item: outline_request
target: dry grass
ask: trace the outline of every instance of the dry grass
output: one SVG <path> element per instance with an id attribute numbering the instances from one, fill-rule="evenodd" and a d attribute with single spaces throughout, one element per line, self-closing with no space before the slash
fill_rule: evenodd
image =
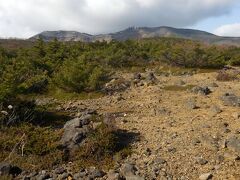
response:
<path id="1" fill-rule="evenodd" d="M 221 70 L 220 72 L 219 70 L 217 77 L 216 76 L 217 81 L 231 81 L 236 80 L 240 78 L 240 72 L 236 70 Z"/>
<path id="2" fill-rule="evenodd" d="M 20 167 L 25 169 L 34 170 L 44 168 L 50 168 L 54 165 L 62 162 L 62 158 L 63 154 L 58 148 L 59 144 L 58 143 L 60 136 L 61 138 L 62 130 L 55 130 L 48 128 L 36 127 L 30 124 L 24 124 L 17 127 L 13 127 L 1 128 L 0 135 L 0 151 L 2 152 L 0 156 L 0 161 L 7 161 L 12 163 Z"/>

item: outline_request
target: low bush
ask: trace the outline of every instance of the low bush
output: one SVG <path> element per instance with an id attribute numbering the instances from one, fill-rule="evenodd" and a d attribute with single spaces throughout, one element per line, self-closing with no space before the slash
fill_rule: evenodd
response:
<path id="1" fill-rule="evenodd" d="M 216 76 L 217 81 L 231 81 L 236 80 L 240 78 L 240 72 L 236 70 L 221 70 L 220 72 L 219 70 L 217 77 Z"/>
<path id="2" fill-rule="evenodd" d="M 77 161 L 77 165 L 84 166 L 86 167 L 90 165 L 94 165 L 98 166 L 105 165 L 107 166 L 112 165 L 113 157 L 117 150 L 117 144 L 118 140 L 116 134 L 115 135 L 116 131 L 111 127 L 103 123 L 94 131 L 94 132 L 89 135 L 86 142 L 83 147 L 82 147 L 71 156 L 77 159 L 74 159 Z"/>
<path id="3" fill-rule="evenodd" d="M 119 131 L 115 125 L 115 123 L 111 118 L 111 117 L 104 120 L 101 117 L 97 117 L 95 121 L 99 123 L 102 123 L 90 134 L 89 134 L 84 145 L 71 155 L 72 160 L 76 159 L 75 160 L 75 164 L 78 168 L 79 166 L 83 168 L 90 166 L 93 166 L 101 168 L 107 169 L 111 168 L 114 162 L 125 158 L 131 154 L 131 148 L 130 148 L 128 143 L 124 142 L 121 142 L 124 140 L 119 136 Z M 128 140 L 132 138 L 128 136 Z"/>
<path id="4" fill-rule="evenodd" d="M 131 152 L 131 150 L 128 143 L 122 141 L 118 135 L 118 131 L 113 121 L 103 121 L 102 116 L 94 117 L 93 121 L 100 124 L 95 130 L 88 135 L 83 145 L 76 151 L 72 152 L 64 150 L 60 144 L 60 140 L 63 134 L 63 129 L 58 129 L 51 127 L 41 127 L 28 123 L 22 123 L 17 126 L 3 127 L 0 128 L 0 151 L 2 152 L 0 155 L 0 161 L 9 161 L 13 164 L 24 169 L 32 170 L 51 169 L 56 165 L 60 165 L 69 161 L 73 162 L 73 164 L 78 169 L 81 167 L 85 168 L 92 166 L 107 169 L 112 167 L 115 157 L 120 160 L 127 157 Z"/>
<path id="5" fill-rule="evenodd" d="M 0 149 L 1 153 L 0 157 L 0 161 L 10 161 L 14 164 L 22 168 L 31 169 L 51 168 L 54 165 L 62 162 L 63 153 L 58 147 L 58 141 L 61 136 L 62 132 L 61 130 L 55 130 L 50 128 L 36 127 L 30 124 L 22 124 L 17 127 L 2 127 L 0 133 Z"/>
<path id="6" fill-rule="evenodd" d="M 67 60 L 60 69 L 55 75 L 53 82 L 55 84 L 60 88 L 68 92 L 75 92 L 79 93 L 84 91 L 87 92 L 99 90 L 102 85 L 106 82 L 108 75 L 108 73 L 101 66 L 87 62 L 84 59 L 80 58 L 75 61 L 73 60 Z"/>

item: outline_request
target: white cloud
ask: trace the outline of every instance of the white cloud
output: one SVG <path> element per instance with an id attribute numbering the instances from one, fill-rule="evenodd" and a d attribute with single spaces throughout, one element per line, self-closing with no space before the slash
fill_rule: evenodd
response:
<path id="1" fill-rule="evenodd" d="M 233 36 L 240 37 L 240 23 L 235 23 L 233 24 L 229 24 L 218 27 L 214 32 L 216 34 L 222 36 Z"/>
<path id="2" fill-rule="evenodd" d="M 81 32 L 94 33 L 102 33 L 116 31 L 123 29 L 130 26 L 159 26 L 164 25 L 178 27 L 183 27 L 190 26 L 204 19 L 225 14 L 229 12 L 237 0 L 163 0 L 46 0 L 0 0 L 0 37 L 7 37 L 11 36 L 24 37 L 28 37 L 45 30 L 76 30 Z"/>

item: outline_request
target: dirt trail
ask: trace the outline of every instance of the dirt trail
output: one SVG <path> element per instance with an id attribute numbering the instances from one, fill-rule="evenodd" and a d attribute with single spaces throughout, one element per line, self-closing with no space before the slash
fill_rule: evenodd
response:
<path id="1" fill-rule="evenodd" d="M 225 140 L 232 136 L 239 136 L 240 126 L 240 120 L 233 117 L 234 113 L 239 112 L 239 107 L 232 107 L 224 106 L 220 98 L 224 93 L 228 92 L 240 95 L 240 82 L 216 82 L 216 73 L 208 73 L 206 74 L 198 74 L 191 76 L 158 77 L 159 83 L 153 86 L 149 86 L 133 87 L 122 93 L 122 100 L 117 100 L 118 95 L 104 97 L 97 100 L 90 100 L 78 102 L 80 107 L 92 107 L 97 109 L 102 113 L 110 112 L 115 113 L 121 112 L 126 113 L 122 116 L 117 116 L 116 121 L 119 128 L 135 133 L 140 133 L 140 140 L 133 143 L 133 155 L 126 160 L 126 162 L 134 163 L 138 169 L 138 174 L 148 179 L 199 179 L 199 176 L 205 173 L 211 173 L 216 180 L 223 179 L 240 179 L 240 162 L 237 157 L 237 153 L 225 147 Z M 211 88 L 212 93 L 206 96 L 192 93 L 187 90 L 165 90 L 164 86 L 169 86 L 179 81 L 182 80 L 188 85 L 207 86 L 213 82 L 217 83 L 218 87 Z M 197 109 L 188 109 L 188 103 L 189 99 L 196 101 Z M 221 113 L 214 110 L 216 107 L 221 109 Z"/>

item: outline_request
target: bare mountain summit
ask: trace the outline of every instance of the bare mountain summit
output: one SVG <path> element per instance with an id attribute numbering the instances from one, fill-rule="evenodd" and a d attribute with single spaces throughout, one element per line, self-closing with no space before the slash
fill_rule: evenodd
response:
<path id="1" fill-rule="evenodd" d="M 30 40 L 35 40 L 41 37 L 45 41 L 49 41 L 56 38 L 60 41 L 81 41 L 85 42 L 104 41 L 109 41 L 113 40 L 122 41 L 130 39 L 142 39 L 146 38 L 169 37 L 182 38 L 187 39 L 198 40 L 206 43 L 224 45 L 235 45 L 240 46 L 240 37 L 223 37 L 212 34 L 204 31 L 189 29 L 181 29 L 169 27 L 163 27 L 154 27 L 153 28 L 147 27 L 140 27 L 138 28 L 132 27 L 119 32 L 107 34 L 93 35 L 78 32 L 74 31 L 45 31 L 30 38 Z"/>

